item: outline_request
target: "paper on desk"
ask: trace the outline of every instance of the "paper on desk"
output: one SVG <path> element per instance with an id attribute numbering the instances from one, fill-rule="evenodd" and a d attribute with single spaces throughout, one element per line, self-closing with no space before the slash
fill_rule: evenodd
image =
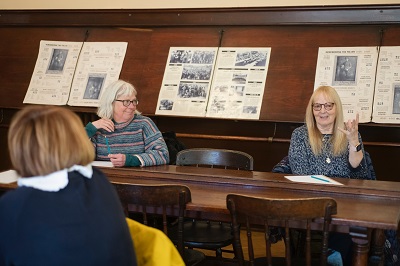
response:
<path id="1" fill-rule="evenodd" d="M 323 175 L 309 175 L 307 176 L 286 176 L 284 177 L 294 182 L 311 183 L 316 184 L 335 185 L 344 185 L 330 178 Z"/>
<path id="2" fill-rule="evenodd" d="M 92 164 L 92 166 L 105 167 L 113 167 L 113 164 L 109 161 L 93 161 Z"/>
<path id="3" fill-rule="evenodd" d="M 15 170 L 7 170 L 9 171 L 0 172 L 0 183 L 5 184 L 9 184 L 17 181 L 18 177 L 19 177 Z"/>

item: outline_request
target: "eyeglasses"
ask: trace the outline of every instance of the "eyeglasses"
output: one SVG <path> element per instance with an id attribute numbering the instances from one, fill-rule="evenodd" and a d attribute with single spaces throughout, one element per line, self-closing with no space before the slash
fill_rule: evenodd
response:
<path id="1" fill-rule="evenodd" d="M 128 107 L 132 102 L 133 106 L 137 106 L 139 102 L 137 99 L 130 101 L 132 100 L 120 100 L 116 99 L 115 101 L 122 102 L 123 106 Z"/>
<path id="2" fill-rule="evenodd" d="M 326 111 L 328 111 L 332 110 L 334 106 L 334 103 L 330 102 L 322 104 L 319 103 L 316 103 L 312 104 L 313 110 L 316 111 L 320 111 L 322 108 L 323 105 Z"/>

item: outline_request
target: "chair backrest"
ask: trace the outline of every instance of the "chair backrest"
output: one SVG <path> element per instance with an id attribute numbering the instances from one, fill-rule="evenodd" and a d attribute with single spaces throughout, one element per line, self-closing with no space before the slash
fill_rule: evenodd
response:
<path id="1" fill-rule="evenodd" d="M 187 186 L 179 185 L 139 185 L 120 183 L 113 183 L 119 196 L 121 202 L 126 214 L 128 214 L 128 205 L 130 204 L 135 205 L 140 208 L 143 215 L 143 223 L 148 226 L 147 211 L 151 209 L 153 213 L 157 209 L 162 209 L 163 231 L 168 236 L 167 217 L 167 210 L 179 207 L 178 222 L 177 248 L 183 259 L 185 259 L 184 252 L 183 225 L 186 206 L 187 203 L 191 202 L 191 194 L 190 190 Z"/>
<path id="2" fill-rule="evenodd" d="M 177 154 L 176 165 L 195 166 L 221 167 L 227 169 L 249 170 L 253 170 L 253 157 L 247 153 L 239 151 L 223 149 L 199 148 L 194 148 L 192 149 L 186 149 L 181 151 Z"/>
<path id="3" fill-rule="evenodd" d="M 271 244 L 269 240 L 269 233 L 270 227 L 277 224 L 285 226 L 285 238 L 286 248 L 285 253 L 286 261 L 286 265 L 291 265 L 291 252 L 289 228 L 301 225 L 305 225 L 306 229 L 306 265 L 311 265 L 311 248 L 310 243 L 311 235 L 311 221 L 316 218 L 322 218 L 323 222 L 323 235 L 321 251 L 321 261 L 320 265 L 326 265 L 327 257 L 328 245 L 329 225 L 331 221 L 331 215 L 336 214 L 337 208 L 336 201 L 331 198 L 314 198 L 292 199 L 280 199 L 258 198 L 230 193 L 227 197 L 227 207 L 231 214 L 234 233 L 234 247 L 235 255 L 239 262 L 239 265 L 245 265 L 244 260 L 240 237 L 240 223 L 245 224 L 247 232 L 248 249 L 250 264 L 254 263 L 254 255 L 251 231 L 251 224 L 255 222 L 260 223 L 263 221 L 266 239 L 266 250 L 268 265 L 272 265 Z"/>

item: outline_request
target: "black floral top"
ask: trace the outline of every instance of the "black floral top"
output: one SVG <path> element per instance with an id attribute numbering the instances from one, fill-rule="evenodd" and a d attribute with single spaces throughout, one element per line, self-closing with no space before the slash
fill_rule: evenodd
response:
<path id="1" fill-rule="evenodd" d="M 312 151 L 309 141 L 307 127 L 304 125 L 293 130 L 289 150 L 289 162 L 292 173 L 296 175 L 325 175 L 329 177 L 338 177 L 358 179 L 371 179 L 367 166 L 365 158 L 365 152 L 363 147 L 362 152 L 364 153 L 364 157 L 357 169 L 352 167 L 349 162 L 349 150 L 338 156 L 333 156 L 331 140 L 331 135 L 325 135 L 323 138 L 323 152 L 319 155 L 315 155 Z M 362 143 L 361 137 L 359 133 L 359 141 Z"/>

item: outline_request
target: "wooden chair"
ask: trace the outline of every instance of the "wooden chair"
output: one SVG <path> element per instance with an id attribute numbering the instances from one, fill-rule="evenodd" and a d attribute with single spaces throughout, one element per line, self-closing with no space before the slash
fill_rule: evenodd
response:
<path id="1" fill-rule="evenodd" d="M 191 192 L 187 186 L 177 185 L 138 185 L 119 183 L 113 183 L 114 187 L 115 187 L 127 217 L 129 212 L 128 207 L 129 204 L 135 205 L 143 215 L 143 222 L 145 225 L 149 225 L 148 218 L 148 214 L 147 210 L 151 209 L 153 214 L 156 211 L 162 213 L 162 229 L 167 236 L 168 234 L 167 211 L 174 211 L 178 206 L 178 212 L 177 235 L 174 239 L 174 241 L 180 254 L 187 265 L 196 265 L 205 259 L 204 253 L 194 250 L 189 250 L 184 247 L 184 229 L 183 231 L 184 216 L 187 203 L 191 202 Z"/>
<path id="2" fill-rule="evenodd" d="M 235 256 L 241 266 L 246 264 L 242 248 L 240 236 L 240 224 L 246 225 L 247 234 L 249 261 L 250 265 L 327 265 L 328 242 L 329 228 L 331 220 L 331 215 L 336 214 L 337 209 L 336 200 L 329 198 L 314 198 L 292 199 L 279 199 L 257 198 L 248 196 L 233 194 L 227 195 L 227 207 L 231 214 L 234 233 L 234 246 Z M 295 227 L 302 225 L 306 226 L 306 248 L 305 261 L 295 261 L 291 258 L 292 253 L 290 244 L 285 244 L 285 258 L 273 258 L 271 252 L 271 245 L 268 234 L 270 225 L 278 224 L 282 224 L 285 228 L 285 243 L 290 243 L 290 238 L 289 229 Z M 311 246 L 310 248 L 311 220 L 320 218 L 323 223 L 323 238 L 321 244 L 321 255 L 317 262 L 311 263 Z M 251 226 L 254 221 L 264 224 L 266 247 L 266 258 L 259 258 L 255 259 L 254 255 L 252 239 Z"/>
<path id="3" fill-rule="evenodd" d="M 212 168 L 216 167 L 228 169 L 247 170 L 253 171 L 253 157 L 250 155 L 244 152 L 232 150 L 222 149 L 196 148 L 186 149 L 181 151 L 177 154 L 176 165 L 195 166 L 203 166 Z"/>
<path id="4" fill-rule="evenodd" d="M 176 165 L 187 166 L 205 167 L 231 169 L 242 170 L 253 170 L 253 157 L 246 153 L 239 151 L 220 149 L 196 148 L 191 149 L 186 149 L 177 153 Z M 222 257 L 222 251 L 233 252 L 228 250 L 221 249 L 228 246 L 233 243 L 233 237 L 231 224 L 227 223 L 193 220 L 184 224 L 185 235 L 184 240 L 185 246 L 192 248 L 197 248 L 216 251 L 216 257 Z"/>

